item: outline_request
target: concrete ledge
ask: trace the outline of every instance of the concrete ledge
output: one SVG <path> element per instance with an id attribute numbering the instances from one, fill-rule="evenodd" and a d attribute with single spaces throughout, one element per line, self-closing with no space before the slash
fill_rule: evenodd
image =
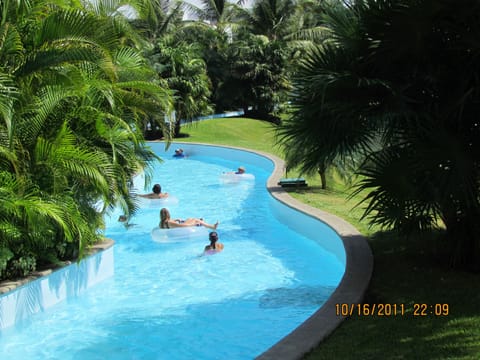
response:
<path id="1" fill-rule="evenodd" d="M 267 187 L 273 197 L 285 204 L 317 219 L 327 224 L 337 232 L 342 239 L 346 255 L 346 266 L 345 273 L 338 287 L 324 305 L 302 324 L 288 335 L 257 358 L 259 360 L 300 359 L 316 347 L 332 332 L 336 329 L 345 318 L 336 314 L 336 304 L 346 303 L 351 304 L 361 303 L 370 281 L 373 269 L 373 256 L 367 241 L 351 224 L 336 216 L 304 204 L 293 198 L 278 185 L 279 180 L 285 167 L 284 161 L 273 155 L 260 152 L 258 153 L 272 160 L 275 165 L 275 169 L 267 183 Z"/>
<path id="2" fill-rule="evenodd" d="M 278 184 L 283 175 L 285 164 L 283 160 L 271 154 L 250 149 L 209 144 L 200 144 L 231 148 L 256 153 L 269 159 L 274 163 L 274 170 L 267 182 L 267 188 L 273 197 L 288 206 L 313 217 L 329 225 L 342 239 L 346 257 L 346 267 L 344 275 L 338 287 L 324 305 L 303 323 L 280 341 L 256 358 L 256 360 L 292 360 L 301 359 L 316 347 L 341 324 L 346 317 L 336 315 L 336 304 L 356 304 L 361 303 L 370 281 L 373 270 L 373 255 L 366 239 L 351 224 L 336 216 L 305 204 L 293 198 Z"/>
<path id="3" fill-rule="evenodd" d="M 37 271 L 33 272 L 26 277 L 16 280 L 8 280 L 0 281 L 0 295 L 5 294 L 19 287 L 37 279 L 51 274 L 52 272 L 65 268 L 63 267 L 56 267 L 56 268 Z M 94 245 L 89 249 L 87 251 L 85 258 L 94 254 L 100 251 L 103 251 L 113 246 L 114 242 L 110 239 L 103 239 L 105 240 Z M 67 261 L 63 264 L 66 266 L 71 265 L 71 261 Z"/>
<path id="4" fill-rule="evenodd" d="M 67 261 L 66 266 L 35 272 L 25 278 L 14 281 L 5 281 L 0 284 L 0 331 L 17 323 L 29 317 L 33 314 L 44 310 L 62 301 L 68 297 L 77 295 L 86 289 L 112 276 L 114 272 L 113 251 L 113 240 L 108 239 L 92 247 L 81 261 L 72 263 Z"/>

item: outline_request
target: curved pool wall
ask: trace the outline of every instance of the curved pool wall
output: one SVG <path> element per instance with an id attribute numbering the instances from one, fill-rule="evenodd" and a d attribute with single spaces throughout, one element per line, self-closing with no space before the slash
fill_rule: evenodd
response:
<path id="1" fill-rule="evenodd" d="M 308 238 L 316 240 L 320 245 L 330 252 L 345 266 L 346 262 L 345 250 L 342 241 L 336 232 L 330 226 L 325 229 L 324 224 L 328 224 L 320 219 L 314 217 L 291 206 L 287 203 L 283 201 L 272 201 L 270 205 L 270 209 L 276 218 L 281 222 L 286 224 L 295 231 L 303 235 Z M 198 155 L 209 157 L 214 157 L 225 158 L 229 160 L 237 162 L 239 166 L 244 166 L 248 170 L 249 166 L 261 167 L 273 175 L 276 168 L 284 168 L 280 159 L 275 159 L 267 154 L 260 154 L 251 150 L 229 147 L 222 147 L 214 145 L 204 144 L 196 144 L 175 142 L 170 145 L 170 149 L 182 148 L 186 154 L 197 155 L 196 159 L 199 159 Z M 158 153 L 163 151 L 165 146 L 163 142 L 150 143 L 154 151 Z M 319 219 L 322 222 L 322 232 L 327 232 L 328 234 L 319 239 L 318 234 Z M 199 151 L 201 148 L 201 155 Z"/>
<path id="2" fill-rule="evenodd" d="M 37 272 L 24 279 L 16 281 L 5 281 L 0 283 L 0 308 L 0 330 L 12 326 L 38 312 L 42 311 L 55 305 L 69 297 L 76 296 L 90 287 L 112 276 L 114 272 L 113 241 L 108 239 L 92 247 L 90 255 L 78 263 L 71 264 L 54 271 L 50 270 Z"/>
<path id="3" fill-rule="evenodd" d="M 202 152 L 211 156 L 224 157 L 240 163 L 248 168 L 249 164 L 263 167 L 272 173 L 267 182 L 267 187 L 271 194 L 278 202 L 272 202 L 271 211 L 298 231 L 315 239 L 315 223 L 320 220 L 332 229 L 332 233 L 318 240 L 320 244 L 333 253 L 345 266 L 345 273 L 339 285 L 333 294 L 322 307 L 302 324 L 276 344 L 262 354 L 256 359 L 299 359 L 314 348 L 340 324 L 344 317 L 335 315 L 335 303 L 360 303 L 369 282 L 373 267 L 372 255 L 365 238 L 351 225 L 337 217 L 299 202 L 287 194 L 277 183 L 283 175 L 285 165 L 282 160 L 270 154 L 252 151 L 248 149 L 216 146 L 205 144 L 173 143 L 170 147 L 182 147 L 187 152 L 195 152 L 196 147 L 201 146 Z M 102 251 L 89 257 L 78 264 L 73 264 L 45 276 L 21 281 L 2 284 L 5 294 L 0 296 L 0 330 L 37 312 L 54 305 L 69 296 L 76 295 L 87 288 L 113 275 L 113 250 L 111 241 Z M 161 142 L 154 142 L 150 145 L 155 149 L 158 145 L 163 152 L 165 145 Z M 302 217 L 300 229 L 296 228 L 297 217 Z"/>
<path id="4" fill-rule="evenodd" d="M 373 270 L 373 255 L 366 239 L 355 227 L 339 217 L 300 202 L 289 195 L 278 183 L 284 175 L 286 166 L 283 160 L 271 154 L 238 147 L 220 147 L 225 153 L 229 153 L 233 150 L 240 150 L 258 155 L 268 162 L 273 165 L 273 171 L 267 182 L 267 188 L 271 195 L 282 204 L 294 210 L 289 216 L 307 216 L 314 221 L 320 221 L 328 225 L 335 234 L 336 241 L 324 241 L 316 236 L 311 237 L 317 240 L 340 259 L 345 265 L 345 273 L 336 289 L 329 299 L 313 314 L 307 320 L 269 349 L 257 357 L 256 360 L 288 360 L 301 359 L 316 347 L 339 326 L 346 316 L 336 315 L 336 304 L 346 303 L 351 304 L 357 304 L 361 303 L 370 281 Z M 189 143 L 180 143 L 171 145 L 186 149 L 193 145 Z M 209 146 L 210 151 L 217 151 L 218 146 L 214 146 L 206 144 L 195 144 Z M 305 227 L 299 230 L 303 233 L 313 231 L 313 227 L 309 229 Z M 273 205 L 274 212 L 277 205 Z"/>
<path id="5" fill-rule="evenodd" d="M 343 243 L 336 232 L 330 227 L 321 227 L 322 238 L 318 238 L 318 234 L 320 233 L 318 225 L 319 219 L 315 218 L 286 205 L 285 203 L 278 201 L 271 202 L 270 208 L 273 215 L 281 222 L 285 224 L 288 224 L 291 229 L 307 238 L 315 240 L 324 248 L 329 252 L 334 255 L 344 267 L 346 264 L 346 255 Z"/>

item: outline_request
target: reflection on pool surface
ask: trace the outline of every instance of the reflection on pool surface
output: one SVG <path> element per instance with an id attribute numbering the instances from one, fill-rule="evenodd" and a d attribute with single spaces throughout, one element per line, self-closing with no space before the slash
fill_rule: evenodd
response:
<path id="1" fill-rule="evenodd" d="M 318 309 L 333 292 L 344 273 L 344 254 L 326 251 L 318 242 L 341 243 L 336 234 L 327 226 L 279 203 L 266 191 L 265 183 L 273 168 L 269 160 L 250 153 L 205 146 L 182 145 L 188 156 L 182 160 L 171 157 L 175 143 L 165 155 L 162 143 L 154 143 L 154 147 L 165 160 L 155 171 L 152 182 L 162 184 L 162 191 L 175 196 L 175 201 L 141 201 L 141 209 L 129 222 L 133 225 L 127 229 L 117 220 L 120 213 L 116 211 L 108 217 L 106 235 L 115 240 L 115 276 L 66 301 L 13 327 L 3 330 L 0 339 L 0 356 L 9 358 L 94 359 L 252 359 L 280 340 Z M 208 242 L 207 231 L 186 240 L 154 242 L 150 233 L 158 225 L 160 207 L 168 207 L 173 218 L 202 217 L 209 223 L 221 222 L 218 228 L 219 240 L 226 246 L 223 252 L 210 256 L 201 256 L 203 248 Z M 222 181 L 222 173 L 236 169 L 241 164 L 255 180 L 232 182 Z M 151 186 L 144 189 L 140 175 L 136 184 L 138 193 L 150 191 Z"/>

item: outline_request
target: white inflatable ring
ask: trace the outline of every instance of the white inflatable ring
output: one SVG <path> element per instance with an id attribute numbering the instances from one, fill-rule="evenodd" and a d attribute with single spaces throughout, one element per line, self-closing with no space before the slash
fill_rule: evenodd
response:
<path id="1" fill-rule="evenodd" d="M 162 243 L 177 242 L 186 241 L 196 239 L 202 239 L 208 242 L 208 238 L 209 230 L 202 226 L 191 226 L 187 227 L 183 227 L 168 229 L 160 229 L 159 227 L 155 227 L 151 232 L 151 236 L 153 241 Z"/>
<path id="2" fill-rule="evenodd" d="M 170 195 L 168 197 L 164 198 L 153 199 L 147 198 L 140 198 L 140 207 L 151 207 L 149 208 L 165 207 L 175 205 L 177 205 L 179 202 L 178 198 L 174 196 Z"/>
<path id="3" fill-rule="evenodd" d="M 253 174 L 249 174 L 245 173 L 243 174 L 229 173 L 224 173 L 220 175 L 220 178 L 223 182 L 228 183 L 232 183 L 242 181 L 253 181 L 255 180 L 255 176 Z"/>

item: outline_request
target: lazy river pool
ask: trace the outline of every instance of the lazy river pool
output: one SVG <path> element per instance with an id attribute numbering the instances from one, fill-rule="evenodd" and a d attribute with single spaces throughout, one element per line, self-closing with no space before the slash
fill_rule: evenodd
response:
<path id="1" fill-rule="evenodd" d="M 211 146 L 174 144 L 164 153 L 164 143 L 151 143 L 153 147 L 165 161 L 154 170 L 152 183 L 160 183 L 163 191 L 173 196 L 168 200 L 141 200 L 139 212 L 131 219 L 129 228 L 118 222 L 120 211 L 114 211 L 107 219 L 106 235 L 115 241 L 114 252 L 115 265 L 114 276 L 76 296 L 2 331 L 0 338 L 0 358 L 60 359 L 251 359 L 259 355 L 292 331 L 320 307 L 333 292 L 343 276 L 345 264 L 341 241 L 331 228 L 276 201 L 267 191 L 265 184 L 273 169 L 271 161 L 253 153 Z M 209 223 L 220 222 L 217 232 L 225 248 L 223 252 L 210 256 L 202 256 L 203 247 L 208 243 L 208 231 L 201 231 L 187 238 L 168 238 L 160 243 L 152 239 L 151 232 L 159 223 L 159 209 L 166 206 L 174 218 L 203 217 Z M 222 173 L 236 169 L 241 164 L 253 178 L 233 182 Z M 180 146 L 186 150 L 187 158 L 177 159 L 172 158 L 174 148 Z M 150 192 L 151 186 L 144 190 L 142 175 L 136 179 L 136 192 Z"/>

